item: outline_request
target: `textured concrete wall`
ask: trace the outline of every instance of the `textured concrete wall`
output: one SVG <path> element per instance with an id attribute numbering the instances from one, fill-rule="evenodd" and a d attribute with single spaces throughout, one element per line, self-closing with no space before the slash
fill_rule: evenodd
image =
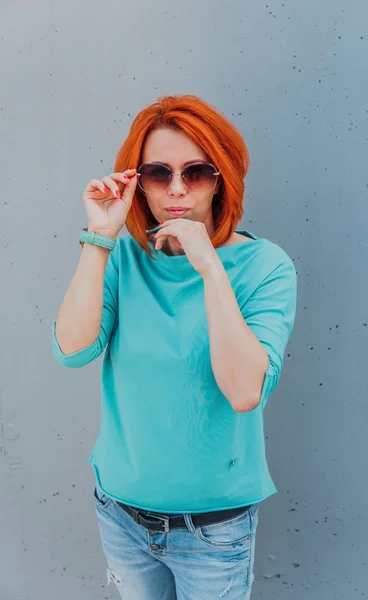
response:
<path id="1" fill-rule="evenodd" d="M 252 161 L 245 201 L 244 227 L 281 245 L 295 261 L 299 279 L 299 305 L 294 331 L 285 358 L 282 377 L 265 410 L 268 460 L 279 493 L 260 505 L 253 599 L 296 600 L 353 600 L 367 594 L 367 388 L 366 384 L 367 308 L 367 76 L 368 6 L 365 1 L 317 0 L 234 1 L 139 2 L 2 2 L 0 5 L 1 89 L 0 115 L 1 221 L 0 501 L 0 600 L 42 600 L 118 598 L 115 588 L 106 585 L 105 565 L 94 515 L 92 470 L 86 462 L 99 429 L 101 358 L 83 369 L 67 370 L 55 362 L 51 350 L 51 325 L 77 264 L 80 250 L 77 238 L 86 220 L 80 195 L 89 180 L 110 173 L 115 155 L 137 111 L 166 93 L 195 93 L 219 107 L 239 126 L 249 147 Z"/>

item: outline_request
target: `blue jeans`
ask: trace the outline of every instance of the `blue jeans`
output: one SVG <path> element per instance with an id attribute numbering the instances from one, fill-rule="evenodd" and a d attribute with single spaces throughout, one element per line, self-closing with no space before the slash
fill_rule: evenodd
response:
<path id="1" fill-rule="evenodd" d="M 137 523 L 111 498 L 103 493 L 96 482 L 94 498 L 98 526 L 103 550 L 107 563 L 107 585 L 113 580 L 121 597 L 126 600 L 215 600 L 225 598 L 225 600 L 249 600 L 254 577 L 253 570 L 255 547 L 255 537 L 258 520 L 258 504 L 254 504 L 239 515 L 223 522 L 198 527 L 194 527 L 190 513 L 184 515 L 186 528 L 173 528 L 168 533 L 154 532 L 149 530 Z"/>

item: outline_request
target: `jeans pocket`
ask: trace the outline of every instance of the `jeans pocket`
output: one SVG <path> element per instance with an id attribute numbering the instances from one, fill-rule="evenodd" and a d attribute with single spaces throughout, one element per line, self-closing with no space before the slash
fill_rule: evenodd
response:
<path id="1" fill-rule="evenodd" d="M 111 503 L 113 499 L 106 495 L 96 483 L 96 485 L 94 489 L 94 497 L 95 503 L 98 507 L 102 509 L 106 509 Z"/>
<path id="2" fill-rule="evenodd" d="M 201 541 L 210 546 L 220 548 L 233 548 L 238 547 L 245 548 L 250 547 L 252 538 L 254 520 L 253 519 L 249 508 L 246 511 L 229 520 L 218 523 L 200 526 L 196 530 L 197 534 Z"/>

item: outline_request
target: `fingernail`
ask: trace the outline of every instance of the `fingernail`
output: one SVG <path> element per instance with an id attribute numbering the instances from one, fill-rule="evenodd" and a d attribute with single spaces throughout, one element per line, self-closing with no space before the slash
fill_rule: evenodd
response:
<path id="1" fill-rule="evenodd" d="M 116 196 L 119 197 L 121 196 L 119 189 L 117 192 L 116 190 Z"/>

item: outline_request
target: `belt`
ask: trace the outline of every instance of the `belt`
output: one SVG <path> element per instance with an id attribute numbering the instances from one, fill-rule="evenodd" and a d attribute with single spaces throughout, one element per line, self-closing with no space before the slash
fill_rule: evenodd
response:
<path id="1" fill-rule="evenodd" d="M 136 523 L 152 531 L 168 533 L 171 528 L 186 528 L 186 526 L 183 514 L 179 514 L 165 515 L 157 512 L 142 510 L 126 504 L 115 501 L 119 506 L 133 518 Z M 253 505 L 249 505 L 232 509 L 227 509 L 218 511 L 201 513 L 197 514 L 193 513 L 191 515 L 194 527 L 199 527 L 205 525 L 212 524 L 227 520 L 249 509 Z"/>

